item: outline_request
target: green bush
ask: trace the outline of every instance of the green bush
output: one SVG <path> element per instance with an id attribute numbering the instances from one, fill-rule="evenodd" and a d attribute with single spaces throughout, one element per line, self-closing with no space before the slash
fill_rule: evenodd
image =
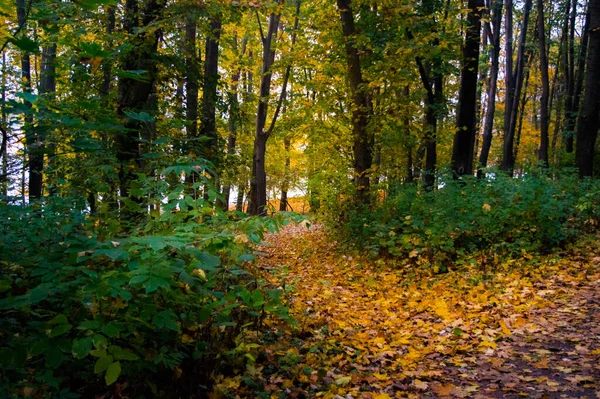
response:
<path id="1" fill-rule="evenodd" d="M 223 364 L 229 366 L 234 362 L 253 362 L 251 350 L 257 347 L 242 340 L 245 332 L 260 329 L 265 317 L 271 314 L 289 321 L 287 309 L 281 302 L 281 290 L 266 288 L 240 267 L 243 261 L 253 259 L 247 245 L 261 241 L 264 231 L 277 229 L 283 218 L 248 218 L 236 213 L 223 213 L 202 199 L 195 201 L 184 195 L 172 195 L 177 200 L 164 206 L 165 211 L 129 231 L 126 238 L 120 237 L 112 224 L 89 215 L 82 204 L 60 198 L 26 207 L 0 204 L 0 390 L 9 396 L 88 397 L 103 392 L 119 390 L 129 395 L 190 396 L 201 391 L 211 373 Z M 178 212 L 177 203 L 190 210 Z"/>
<path id="2" fill-rule="evenodd" d="M 573 173 L 565 172 L 555 179 L 539 171 L 531 171 L 518 178 L 510 178 L 501 172 L 490 171 L 487 178 L 482 180 L 468 179 L 457 181 L 446 175 L 441 177 L 438 189 L 431 191 L 423 190 L 420 186 L 411 184 L 400 186 L 382 203 L 368 210 L 350 212 L 341 227 L 346 237 L 353 242 L 378 254 L 384 254 L 402 258 L 413 258 L 424 254 L 430 264 L 445 267 L 441 261 L 449 258 L 456 259 L 457 255 L 482 251 L 487 251 L 506 257 L 521 255 L 525 251 L 547 252 L 579 234 L 597 221 L 600 202 L 600 183 L 591 181 L 581 182 Z"/>

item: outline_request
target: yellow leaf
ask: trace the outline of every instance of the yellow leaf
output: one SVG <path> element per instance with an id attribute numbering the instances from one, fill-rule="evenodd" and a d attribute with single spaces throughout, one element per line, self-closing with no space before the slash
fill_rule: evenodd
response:
<path id="1" fill-rule="evenodd" d="M 351 377 L 343 376 L 341 377 L 340 377 L 335 380 L 335 384 L 339 386 L 344 387 L 350 383 L 351 379 Z"/>
<path id="2" fill-rule="evenodd" d="M 417 389 L 422 390 L 427 390 L 428 388 L 428 383 L 417 379 L 415 379 L 413 383 L 413 384 Z"/>
<path id="3" fill-rule="evenodd" d="M 193 274 L 195 274 L 201 277 L 205 280 L 207 280 L 206 274 L 204 270 L 200 269 L 195 269 L 193 272 Z"/>
<path id="4" fill-rule="evenodd" d="M 491 212 L 491 207 L 490 205 L 486 203 L 486 205 L 485 203 L 482 207 L 482 209 L 489 212 L 490 210 Z"/>
<path id="5" fill-rule="evenodd" d="M 410 258 L 413 258 L 419 255 L 419 251 L 415 249 L 416 250 L 411 251 L 409 255 Z"/>
<path id="6" fill-rule="evenodd" d="M 433 385 L 432 384 L 432 389 L 437 395 L 442 396 L 449 396 L 451 395 L 454 388 L 454 384 L 444 384 L 444 385 L 437 383 L 439 384 Z"/>
<path id="7" fill-rule="evenodd" d="M 248 236 L 245 234 L 241 234 L 236 236 L 235 235 L 234 242 L 240 244 L 249 242 L 248 241 Z"/>

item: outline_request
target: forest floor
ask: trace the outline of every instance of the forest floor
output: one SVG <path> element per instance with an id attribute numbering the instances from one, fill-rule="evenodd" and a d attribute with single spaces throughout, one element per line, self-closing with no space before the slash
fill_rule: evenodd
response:
<path id="1" fill-rule="evenodd" d="M 373 261 L 343 252 L 343 246 L 331 241 L 320 226 L 292 225 L 268 237 L 253 268 L 272 284 L 289 290 L 289 305 L 298 325 L 272 324 L 278 333 L 253 366 L 248 366 L 246 375 L 224 379 L 220 385 L 233 388 L 240 397 L 259 396 L 245 381 L 261 381 L 263 396 L 280 397 L 371 398 L 407 397 L 412 398 L 458 397 L 479 398 L 600 398 L 600 235 L 558 253 L 536 257 L 525 252 L 522 259 L 499 264 L 484 273 L 475 265 L 451 269 L 449 273 L 433 274 L 428 267 L 419 267 L 417 258 L 408 264 Z"/>

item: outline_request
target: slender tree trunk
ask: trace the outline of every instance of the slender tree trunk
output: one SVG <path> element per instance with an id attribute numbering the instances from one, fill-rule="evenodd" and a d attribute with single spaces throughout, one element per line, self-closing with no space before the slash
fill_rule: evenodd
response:
<path id="1" fill-rule="evenodd" d="M 113 78 L 112 70 L 113 64 L 113 59 L 104 59 L 101 64 L 103 76 L 102 84 L 100 88 L 100 96 L 103 106 L 110 107 L 110 95 Z M 107 38 L 107 42 L 108 48 L 112 50 L 113 46 L 113 42 L 112 37 L 114 33 L 116 22 L 116 6 L 108 6 L 106 9 L 105 31 Z M 109 188 L 109 191 L 103 200 L 107 205 L 108 210 L 116 214 L 118 211 L 117 188 L 117 182 L 112 178 L 107 176 L 106 181 Z M 90 187 L 88 197 L 95 199 L 97 194 L 94 187 Z M 108 148 L 109 139 L 106 134 L 102 136 L 105 146 Z"/>
<path id="2" fill-rule="evenodd" d="M 190 147 L 191 152 L 197 156 L 200 154 L 197 143 L 198 135 L 198 78 L 198 64 L 196 44 L 196 22 L 194 16 L 187 16 L 185 24 L 185 40 L 184 44 L 185 66 L 185 82 L 186 102 L 185 106 L 186 110 L 186 135 L 191 144 Z"/>
<path id="3" fill-rule="evenodd" d="M 119 113 L 125 120 L 124 124 L 127 131 L 118 135 L 116 140 L 117 158 L 120 164 L 119 178 L 120 182 L 120 194 L 122 198 L 130 197 L 131 202 L 125 201 L 121 203 L 121 219 L 125 221 L 133 221 L 143 216 L 145 212 L 140 194 L 130 192 L 136 179 L 136 172 L 141 169 L 140 138 L 146 134 L 144 130 L 149 129 L 148 125 L 127 114 L 128 111 L 139 112 L 143 110 L 152 112 L 152 95 L 157 68 L 156 56 L 159 38 L 161 34 L 160 29 L 148 31 L 138 27 L 146 27 L 158 20 L 164 4 L 163 0 L 150 0 L 140 10 L 138 0 L 126 0 L 124 11 L 124 29 L 130 36 L 131 50 L 122 56 L 121 69 L 126 70 L 145 70 L 147 79 L 142 81 L 123 77 L 119 78 L 118 109 Z"/>
<path id="4" fill-rule="evenodd" d="M 600 124 L 600 0 L 589 0 L 589 15 L 590 19 L 589 30 L 589 46 L 587 54 L 586 71 L 586 79 L 585 92 L 582 105 L 577 124 L 576 159 L 580 178 L 591 177 L 593 174 L 595 144 Z"/>
<path id="5" fill-rule="evenodd" d="M 548 131 L 549 127 L 549 100 L 550 90 L 549 83 L 548 62 L 546 48 L 545 19 L 544 12 L 544 0 L 537 0 L 538 16 L 537 21 L 538 25 L 540 64 L 540 68 L 542 88 L 540 110 L 540 135 L 541 133 L 539 151 L 538 156 L 544 167 L 548 168 L 548 161 L 549 135 Z"/>
<path id="6" fill-rule="evenodd" d="M 280 21 L 281 15 L 272 13 L 269 18 L 269 25 L 266 36 L 262 36 L 262 28 L 261 33 L 263 45 L 263 57 L 261 73 L 261 79 L 257 112 L 254 147 L 253 151 L 252 170 L 248 208 L 248 214 L 264 216 L 267 210 L 266 175 L 265 163 L 266 143 L 273 131 L 287 91 L 287 85 L 291 71 L 291 65 L 287 66 L 283 78 L 281 93 L 269 127 L 265 130 L 268 110 L 268 101 L 270 97 L 272 74 L 271 68 L 274 62 L 275 56 L 274 46 Z M 291 43 L 292 47 L 295 43 L 299 21 L 300 0 L 296 1 L 296 15 Z M 282 5 L 285 0 L 278 0 L 278 4 Z"/>
<path id="7" fill-rule="evenodd" d="M 522 97 L 519 101 L 519 111 L 518 113 L 519 117 L 518 124 L 515 136 L 515 142 L 513 154 L 513 160 L 516 162 L 518 154 L 521 138 L 522 129 L 526 106 L 528 101 L 527 90 L 529 82 L 530 73 L 529 70 L 526 73 L 524 80 L 524 84 Z"/>
<path id="8" fill-rule="evenodd" d="M 266 215 L 267 196 L 266 191 L 266 175 L 265 162 L 266 144 L 268 137 L 268 131 L 265 130 L 268 108 L 268 101 L 270 96 L 272 75 L 271 68 L 274 62 L 275 56 L 275 51 L 274 47 L 280 20 L 280 14 L 272 13 L 269 18 L 269 25 L 266 37 L 262 37 L 263 43 L 263 54 L 258 106 L 257 111 L 255 135 L 253 154 L 252 170 L 250 186 L 250 193 L 248 207 L 248 213 L 252 215 Z M 283 4 L 283 0 L 279 0 L 279 4 Z"/>
<path id="9" fill-rule="evenodd" d="M 403 117 L 404 132 L 406 143 L 406 151 L 407 155 L 406 160 L 406 183 L 414 183 L 413 160 L 413 148 L 410 131 L 410 119 L 408 113 Z M 404 89 L 404 95 L 407 100 L 410 95 L 410 88 L 407 84 Z"/>
<path id="10" fill-rule="evenodd" d="M 505 0 L 505 71 L 505 88 L 504 111 L 504 138 L 505 144 L 508 139 L 507 135 L 510 133 L 510 126 L 511 114 L 513 107 L 513 103 L 515 88 L 515 82 L 513 72 L 513 12 L 514 14 L 513 0 Z"/>
<path id="11" fill-rule="evenodd" d="M 281 196 L 279 208 L 280 211 L 285 212 L 288 206 L 288 191 L 289 187 L 290 165 L 290 158 L 291 140 L 288 134 L 284 138 L 285 164 L 284 175 L 284 179 L 281 190 Z"/>
<path id="12" fill-rule="evenodd" d="M 585 77 L 585 68 L 587 57 L 590 27 L 591 19 L 589 5 L 586 13 L 585 24 L 582 34 L 581 42 L 579 52 L 577 59 L 577 70 L 574 79 L 575 80 L 573 94 L 573 99 L 569 107 L 565 107 L 565 120 L 563 137 L 565 137 L 565 148 L 567 153 L 572 153 L 575 133 L 575 125 L 580 109 L 581 98 L 583 93 L 583 85 Z"/>
<path id="13" fill-rule="evenodd" d="M 24 118 L 23 125 L 23 130 L 25 133 L 25 139 L 27 166 L 29 177 L 29 202 L 33 201 L 42 197 L 43 165 L 43 155 L 39 140 L 33 128 L 33 118 L 30 111 L 32 104 L 24 98 L 24 104 L 28 110 Z M 21 78 L 23 91 L 27 93 L 31 93 L 31 75 L 30 54 L 24 51 L 21 58 Z M 25 0 L 16 0 L 18 25 L 23 27 L 21 30 L 23 36 L 26 36 L 27 25 L 26 27 L 28 9 L 26 9 Z"/>
<path id="14" fill-rule="evenodd" d="M 233 162 L 235 154 L 237 138 L 237 129 L 240 119 L 239 92 L 238 88 L 241 75 L 241 67 L 238 66 L 232 77 L 232 86 L 229 95 L 229 133 L 227 143 L 227 151 L 229 162 Z M 248 40 L 247 36 L 244 37 L 242 44 L 241 54 L 238 54 L 238 45 L 237 32 L 234 38 L 234 50 L 240 59 L 245 54 Z M 229 208 L 230 195 L 231 189 L 231 184 L 227 183 L 223 188 L 224 206 L 225 210 Z"/>
<path id="15" fill-rule="evenodd" d="M 0 118 L 0 127 L 2 135 L 0 146 L 0 156 L 2 159 L 2 172 L 0 176 L 0 196 L 6 199 L 8 192 L 9 179 L 8 176 L 8 147 L 9 143 L 6 105 L 6 95 L 7 81 L 6 76 L 7 72 L 6 65 L 6 53 L 2 52 L 2 80 L 1 84 L 2 86 Z"/>
<path id="16" fill-rule="evenodd" d="M 206 39 L 203 86 L 202 109 L 202 121 L 200 131 L 200 136 L 208 139 L 204 145 L 203 156 L 217 167 L 220 161 L 218 143 L 218 137 L 216 127 L 216 105 L 218 97 L 217 92 L 217 88 L 219 77 L 218 71 L 219 51 L 219 44 L 221 32 L 221 15 L 216 15 L 211 18 L 210 23 L 210 32 Z"/>
<path id="17" fill-rule="evenodd" d="M 481 10 L 484 5 L 482 0 L 469 0 L 468 5 L 469 10 L 463 55 L 458 103 L 457 129 L 455 134 L 452 155 L 452 165 L 455 176 L 473 175 L 473 168 L 474 147 L 477 125 L 477 88 L 479 57 L 481 22 Z"/>
<path id="18" fill-rule="evenodd" d="M 100 93 L 102 98 L 106 98 L 110 92 L 112 77 L 112 59 L 106 59 L 101 62 L 102 64 L 103 79 Z M 116 22 L 116 6 L 108 6 L 106 10 L 106 33 L 108 37 L 109 46 L 112 47 L 112 41 L 111 37 L 114 31 Z"/>
<path id="19" fill-rule="evenodd" d="M 47 148 L 48 155 L 48 165 L 51 170 L 55 163 L 55 157 L 56 149 L 55 145 L 48 136 L 52 129 L 52 122 L 48 117 L 47 103 L 53 100 L 56 90 L 56 54 L 57 46 L 55 42 L 42 48 L 41 68 L 39 92 L 42 97 L 42 104 L 39 108 L 38 135 L 38 140 L 42 149 L 41 160 L 41 170 L 44 170 L 44 153 Z M 52 188 L 49 195 L 54 195 L 56 190 Z"/>
<path id="20" fill-rule="evenodd" d="M 518 113 L 518 105 L 523 83 L 525 64 L 526 41 L 530 11 L 532 4 L 532 0 L 525 0 L 524 11 L 522 26 L 520 35 L 516 69 L 514 73 L 511 73 L 511 86 L 514 87 L 514 91 L 507 88 L 507 95 L 513 94 L 509 100 L 507 100 L 507 108 L 506 112 L 511 112 L 506 126 L 507 118 L 507 114 L 505 114 L 505 129 L 502 168 L 510 173 L 514 167 L 514 160 L 513 156 L 515 131 Z M 512 12 L 507 9 L 507 13 Z"/>
<path id="21" fill-rule="evenodd" d="M 345 44 L 349 89 L 352 99 L 352 122 L 355 184 L 356 188 L 356 200 L 359 205 L 369 205 L 370 176 L 369 175 L 372 164 L 372 139 L 368 129 L 369 117 L 372 113 L 372 104 L 369 100 L 362 74 L 358 49 L 353 41 L 356 34 L 353 11 L 349 0 L 337 0 L 337 5 L 339 10 Z"/>
<path id="22" fill-rule="evenodd" d="M 483 171 L 487 166 L 493 135 L 493 129 L 495 112 L 496 100 L 497 84 L 499 68 L 500 40 L 502 13 L 503 4 L 501 0 L 495 0 L 493 10 L 493 29 L 491 41 L 493 46 L 489 82 L 487 94 L 488 103 L 484 122 L 482 146 L 479 159 L 480 170 L 478 172 L 478 177 L 483 177 Z"/>
<path id="23" fill-rule="evenodd" d="M 246 184 L 242 184 L 238 186 L 238 190 L 236 204 L 236 211 L 241 212 L 243 212 L 244 197 L 246 189 Z"/>

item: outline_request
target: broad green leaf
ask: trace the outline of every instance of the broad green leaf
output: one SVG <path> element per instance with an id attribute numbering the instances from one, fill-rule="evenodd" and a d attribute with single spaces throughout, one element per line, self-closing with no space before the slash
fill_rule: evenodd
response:
<path id="1" fill-rule="evenodd" d="M 79 339 L 75 339 L 73 342 L 72 353 L 76 358 L 81 359 L 88 355 L 92 348 L 92 338 L 90 337 Z"/>
<path id="2" fill-rule="evenodd" d="M 72 325 L 70 324 L 59 324 L 53 328 L 50 333 L 50 337 L 53 338 L 61 335 L 66 333 L 72 329 Z"/>
<path id="3" fill-rule="evenodd" d="M 105 376 L 106 386 L 110 385 L 117 381 L 117 380 L 121 373 L 121 366 L 119 361 L 113 363 L 107 368 Z"/>
<path id="4" fill-rule="evenodd" d="M 101 357 L 96 361 L 94 368 L 94 373 L 98 374 L 106 370 L 113 362 L 113 357 L 112 355 L 109 355 Z"/>
<path id="5" fill-rule="evenodd" d="M 138 356 L 132 352 L 122 348 L 118 346 L 112 346 L 108 349 L 109 353 L 110 353 L 114 356 L 115 360 L 125 360 L 134 361 L 139 359 L 139 356 Z"/>

